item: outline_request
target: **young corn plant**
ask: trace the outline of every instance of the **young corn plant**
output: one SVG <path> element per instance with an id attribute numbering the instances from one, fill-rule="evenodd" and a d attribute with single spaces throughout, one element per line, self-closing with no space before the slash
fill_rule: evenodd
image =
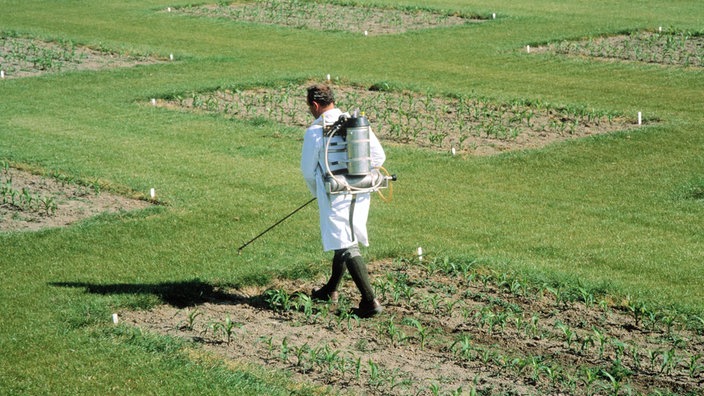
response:
<path id="1" fill-rule="evenodd" d="M 690 356 L 688 364 L 688 372 L 690 377 L 693 378 L 697 377 L 704 369 L 704 365 L 698 362 L 702 358 L 702 354 L 697 353 Z"/>
<path id="2" fill-rule="evenodd" d="M 310 371 L 310 366 L 309 362 L 307 358 L 311 353 L 311 349 L 307 342 L 305 344 L 299 347 L 293 347 L 294 356 L 296 357 L 296 361 L 295 366 L 299 367 L 303 373 Z M 311 361 L 315 361 L 313 358 Z"/>
<path id="3" fill-rule="evenodd" d="M 605 347 L 608 340 L 608 336 L 606 335 L 600 330 L 593 326 L 592 331 L 593 329 L 594 338 L 597 342 L 599 347 L 599 359 L 603 358 L 605 350 Z"/>
<path id="4" fill-rule="evenodd" d="M 559 322 L 556 325 L 562 332 L 565 338 L 566 345 L 568 350 L 571 350 L 572 346 L 572 344 L 575 340 L 576 336 L 576 333 L 567 325 L 563 323 Z"/>
<path id="5" fill-rule="evenodd" d="M 423 350 L 426 344 L 427 338 L 431 329 L 425 326 L 418 320 L 414 318 L 407 317 L 402 320 L 403 324 L 409 325 L 414 327 L 417 331 L 417 336 L 419 340 L 420 345 L 420 349 Z"/>
<path id="6" fill-rule="evenodd" d="M 231 342 L 236 328 L 241 328 L 243 324 L 235 322 L 231 319 L 229 315 L 227 315 L 223 323 L 217 323 L 213 324 L 213 329 L 214 333 L 221 332 L 225 338 L 225 341 L 228 346 Z"/>
<path id="7" fill-rule="evenodd" d="M 461 338 L 453 342 L 449 349 L 457 356 L 464 360 L 473 360 L 474 356 L 473 357 L 474 348 L 471 337 L 470 335 L 463 335 Z"/>
<path id="8" fill-rule="evenodd" d="M 282 289 L 269 289 L 264 294 L 264 299 L 268 306 L 273 309 L 277 312 L 287 312 L 291 310 L 293 305 L 293 302 L 290 295 L 286 291 Z"/>
<path id="9" fill-rule="evenodd" d="M 192 309 L 187 309 L 187 320 L 185 326 L 186 330 L 194 330 L 194 327 L 196 319 L 203 314 L 197 307 L 196 309 L 190 310 Z"/>

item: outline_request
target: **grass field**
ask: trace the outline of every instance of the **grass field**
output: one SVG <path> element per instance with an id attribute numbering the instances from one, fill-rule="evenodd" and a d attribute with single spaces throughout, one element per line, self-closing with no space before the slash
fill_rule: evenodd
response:
<path id="1" fill-rule="evenodd" d="M 227 118 L 149 106 L 149 99 L 238 87 L 271 86 L 331 77 L 364 86 L 381 83 L 425 93 L 482 96 L 499 102 L 525 100 L 619 112 L 634 117 L 640 111 L 648 122 L 640 128 L 551 145 L 545 148 L 478 157 L 388 143 L 386 168 L 399 175 L 392 204 L 375 200 L 369 223 L 371 246 L 363 252 L 370 262 L 412 257 L 420 245 L 429 257 L 472 258 L 497 271 L 510 271 L 537 283 L 578 284 L 616 296 L 632 296 L 657 307 L 700 317 L 704 314 L 704 167 L 703 144 L 704 73 L 703 68 L 525 52 L 524 46 L 663 27 L 700 32 L 704 6 L 700 1 L 423 1 L 422 7 L 482 16 L 482 23 L 369 37 L 342 32 L 329 32 L 169 14 L 165 7 L 183 6 L 155 1 L 0 1 L 0 31 L 49 41 L 70 40 L 83 47 L 155 57 L 159 63 L 125 68 L 63 72 L 0 80 L 0 159 L 12 165 L 87 181 L 100 180 L 105 190 L 146 197 L 154 187 L 164 205 L 140 211 L 91 218 L 68 227 L 31 232 L 0 232 L 0 319 L 0 394 L 308 394 L 320 389 L 294 383 L 282 372 L 220 359 L 186 346 L 179 340 L 112 324 L 111 313 L 120 309 L 152 307 L 164 302 L 164 289 L 188 299 L 197 287 L 262 285 L 278 277 L 309 279 L 327 272 L 329 256 L 322 253 L 315 209 L 304 210 L 237 256 L 237 247 L 310 198 L 298 169 L 302 129 L 267 121 Z M 92 293 L 68 285 L 92 286 L 105 292 Z"/>

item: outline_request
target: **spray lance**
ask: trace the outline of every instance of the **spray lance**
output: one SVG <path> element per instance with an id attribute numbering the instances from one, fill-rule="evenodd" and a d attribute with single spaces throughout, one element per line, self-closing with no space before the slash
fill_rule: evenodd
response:
<path id="1" fill-rule="evenodd" d="M 391 193 L 388 198 L 381 194 L 381 189 L 392 189 L 391 182 L 398 180 L 396 175 L 389 175 L 384 168 L 373 168 L 371 164 L 370 125 L 363 112 L 360 116 L 357 110 L 353 115 L 342 114 L 334 124 L 327 126 L 323 125 L 325 143 L 324 156 L 324 182 L 327 193 L 332 195 L 343 194 L 354 194 L 378 192 L 384 201 L 390 201 Z M 238 255 L 247 246 L 317 199 L 313 198 L 284 217 L 238 248 Z M 387 174 L 382 174 L 381 169 Z"/>

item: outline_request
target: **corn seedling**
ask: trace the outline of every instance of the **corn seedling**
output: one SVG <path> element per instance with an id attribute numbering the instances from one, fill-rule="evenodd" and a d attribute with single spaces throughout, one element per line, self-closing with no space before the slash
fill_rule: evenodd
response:
<path id="1" fill-rule="evenodd" d="M 565 341 L 568 349 L 571 349 L 572 343 L 574 342 L 576 335 L 574 331 L 567 325 L 563 323 L 558 322 L 556 325 L 562 332 L 565 337 Z"/>
<path id="2" fill-rule="evenodd" d="M 626 305 L 627 309 L 633 314 L 635 322 L 635 326 L 638 327 L 641 319 L 648 311 L 646 305 L 641 301 L 633 301 L 630 296 L 627 296 Z"/>
<path id="3" fill-rule="evenodd" d="M 338 360 L 338 356 L 340 352 L 339 350 L 332 350 L 327 344 L 317 356 L 320 356 L 325 365 L 326 369 L 328 373 L 332 372 L 335 365 Z"/>
<path id="4" fill-rule="evenodd" d="M 585 336 L 581 338 L 580 343 L 581 346 L 580 351 L 584 352 L 588 350 L 589 348 L 594 346 L 594 341 L 593 337 L 589 335 L 585 335 Z"/>
<path id="5" fill-rule="evenodd" d="M 311 349 L 307 343 L 299 347 L 293 347 L 293 352 L 296 359 L 296 366 L 301 368 L 303 372 L 308 372 L 308 367 L 306 364 L 306 356 L 311 354 Z"/>
<path id="6" fill-rule="evenodd" d="M 360 320 L 360 318 L 356 315 L 352 313 L 348 313 L 346 317 L 345 317 L 348 330 L 352 330 L 354 326 L 353 327 L 353 323 L 359 326 Z"/>
<path id="7" fill-rule="evenodd" d="M 258 341 L 263 343 L 267 346 L 268 354 L 270 357 L 272 355 L 274 347 L 273 344 L 273 337 L 267 337 L 261 336 Z"/>
<path id="8" fill-rule="evenodd" d="M 285 312 L 290 311 L 293 305 L 293 302 L 290 295 L 281 289 L 271 289 L 264 292 L 265 300 L 268 306 L 278 312 Z"/>
<path id="9" fill-rule="evenodd" d="M 473 358 L 472 353 L 474 350 L 471 339 L 471 336 L 467 335 L 463 335 L 460 339 L 455 341 L 450 347 L 450 350 L 456 355 L 465 360 L 472 360 Z"/>
<path id="10" fill-rule="evenodd" d="M 361 361 L 361 357 L 359 357 L 354 361 L 355 375 L 355 380 L 359 381 L 359 380 L 361 377 L 361 368 L 362 366 Z"/>
<path id="11" fill-rule="evenodd" d="M 429 334 L 430 329 L 422 325 L 417 319 L 413 318 L 404 318 L 403 323 L 415 327 L 417 331 L 417 335 L 420 343 L 420 349 L 424 349 L 426 343 L 427 337 Z"/>
<path id="12" fill-rule="evenodd" d="M 667 334 L 669 337 L 672 333 L 673 326 L 675 325 L 676 321 L 676 317 L 673 315 L 666 315 L 661 318 L 661 322 L 665 325 Z"/>
<path id="13" fill-rule="evenodd" d="M 438 396 L 440 393 L 440 388 L 439 384 L 435 383 L 433 383 L 428 386 L 428 390 L 432 396 Z"/>
<path id="14" fill-rule="evenodd" d="M 655 362 L 659 356 L 663 355 L 663 351 L 658 349 L 659 350 L 649 350 L 647 353 L 651 367 L 656 367 Z"/>
<path id="15" fill-rule="evenodd" d="M 704 370 L 704 365 L 703 365 L 698 361 L 702 358 L 702 354 L 696 354 L 691 356 L 690 357 L 688 365 L 688 372 L 691 378 L 695 378 L 698 374 Z"/>
<path id="16" fill-rule="evenodd" d="M 225 337 L 225 342 L 229 345 L 233 337 L 235 328 L 241 328 L 242 324 L 233 321 L 228 314 L 223 323 L 214 323 L 213 328 L 214 333 L 221 332 Z"/>
<path id="17" fill-rule="evenodd" d="M 44 207 L 44 209 L 47 215 L 54 215 L 58 207 L 53 197 L 41 197 L 40 200 Z"/>
<path id="18" fill-rule="evenodd" d="M 618 395 L 623 385 L 620 378 L 611 374 L 607 371 L 602 369 L 601 373 L 604 377 L 608 378 L 610 387 L 604 389 L 610 392 L 610 394 L 615 396 Z"/>
<path id="19" fill-rule="evenodd" d="M 595 303 L 595 298 L 593 293 L 592 293 L 583 286 L 582 285 L 578 285 L 578 291 L 580 295 L 582 301 L 585 305 L 588 308 L 592 307 Z"/>
<path id="20" fill-rule="evenodd" d="M 197 308 L 193 310 L 188 309 L 187 314 L 187 316 L 186 329 L 191 330 L 193 330 L 196 319 L 198 317 L 202 315 L 202 312 L 200 311 Z"/>
<path id="21" fill-rule="evenodd" d="M 435 294 L 432 295 L 427 297 L 423 300 L 423 303 L 432 309 L 428 310 L 432 313 L 435 313 L 439 312 L 439 307 L 442 299 L 439 295 Z"/>
<path id="22" fill-rule="evenodd" d="M 662 363 L 660 369 L 660 373 L 670 374 L 671 371 L 676 367 L 680 360 L 676 353 L 676 350 L 673 348 L 666 351 L 662 354 Z"/>
<path id="23" fill-rule="evenodd" d="M 641 368 L 641 354 L 639 348 L 636 344 L 631 344 L 630 347 L 630 353 L 633 360 L 633 364 L 636 369 L 640 370 Z"/>
<path id="24" fill-rule="evenodd" d="M 369 371 L 369 384 L 375 387 L 378 386 L 379 382 L 380 373 L 378 364 L 369 359 L 367 363 L 368 363 Z"/>
<path id="25" fill-rule="evenodd" d="M 555 387 L 558 380 L 561 376 L 561 373 L 559 367 L 555 366 L 549 366 L 545 365 L 540 367 L 541 371 L 545 373 L 547 376 L 552 386 Z"/>
<path id="26" fill-rule="evenodd" d="M 601 331 L 595 327 L 593 327 L 592 330 L 599 347 L 599 359 L 603 358 L 604 353 L 607 340 L 608 340 L 608 336 L 607 336 Z"/>
<path id="27" fill-rule="evenodd" d="M 285 362 L 289 362 L 289 354 L 291 351 L 291 349 L 288 344 L 288 337 L 284 337 L 280 346 L 280 350 L 279 357 L 281 361 Z"/>

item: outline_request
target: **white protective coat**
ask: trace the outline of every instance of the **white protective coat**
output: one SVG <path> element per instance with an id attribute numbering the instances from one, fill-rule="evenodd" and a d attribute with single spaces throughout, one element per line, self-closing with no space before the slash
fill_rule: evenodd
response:
<path id="1" fill-rule="evenodd" d="M 354 230 L 350 228 L 350 208 L 353 198 L 352 194 L 343 194 L 329 195 L 325 190 L 324 182 L 325 156 L 325 140 L 323 134 L 323 119 L 326 125 L 332 125 L 343 112 L 335 107 L 321 115 L 305 132 L 301 158 L 301 171 L 311 193 L 317 197 L 319 211 L 321 235 L 324 251 L 348 248 L 358 243 L 368 246 L 368 239 L 366 226 L 370 204 L 370 197 L 369 193 L 356 194 L 352 222 Z M 372 167 L 381 167 L 386 159 L 384 151 L 374 133 L 370 131 L 370 151 Z"/>

